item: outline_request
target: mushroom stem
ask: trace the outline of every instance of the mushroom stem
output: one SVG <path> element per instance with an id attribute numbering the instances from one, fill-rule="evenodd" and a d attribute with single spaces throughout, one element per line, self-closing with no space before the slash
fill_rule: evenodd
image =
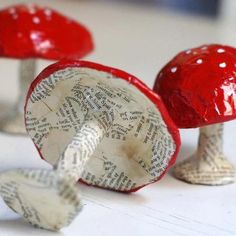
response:
<path id="1" fill-rule="evenodd" d="M 174 175 L 178 178 L 188 182 L 196 184 L 217 185 L 222 185 L 234 182 L 235 180 L 235 170 L 232 164 L 228 161 L 223 153 L 223 124 L 221 123 L 207 126 L 200 128 L 200 132 L 198 144 L 198 148 L 195 154 L 190 158 L 176 165 L 174 169 Z"/>
<path id="2" fill-rule="evenodd" d="M 199 140 L 198 141 L 197 158 L 202 159 L 210 166 L 214 166 L 217 167 L 217 162 L 214 161 L 219 157 L 224 158 L 223 151 L 223 125 L 221 122 L 220 124 L 216 124 L 203 127 L 200 128 Z"/>
<path id="3" fill-rule="evenodd" d="M 0 130 L 1 130 L 8 133 L 21 134 L 26 134 L 26 132 L 24 122 L 24 104 L 26 96 L 29 86 L 34 78 L 36 65 L 35 60 L 36 59 L 24 59 L 26 60 L 21 60 L 20 65 L 19 73 L 20 85 L 20 92 L 18 97 L 17 102 L 11 112 L 5 116 L 0 122 Z"/>
<path id="4" fill-rule="evenodd" d="M 75 182 L 79 180 L 82 174 L 87 163 L 100 143 L 102 139 L 106 133 L 113 123 L 113 116 L 114 115 L 110 116 L 113 112 L 109 114 L 105 112 L 98 117 L 94 116 L 92 118 L 86 119 L 81 127 L 67 147 L 58 162 L 56 169 L 57 172 L 60 177 L 69 179 Z"/>
<path id="5" fill-rule="evenodd" d="M 16 105 L 16 109 L 18 112 L 23 114 L 26 95 L 29 87 L 34 78 L 36 69 L 36 60 L 34 59 L 23 59 L 25 60 L 21 60 L 19 69 L 20 85 L 19 83 L 20 91 Z"/>

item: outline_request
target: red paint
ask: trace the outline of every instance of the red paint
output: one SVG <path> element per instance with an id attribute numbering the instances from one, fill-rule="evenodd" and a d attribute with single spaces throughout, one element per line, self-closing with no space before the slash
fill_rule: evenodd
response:
<path id="1" fill-rule="evenodd" d="M 93 50 L 93 46 L 92 37 L 89 31 L 84 26 L 73 20 L 47 7 L 43 8 L 35 5 L 17 5 L 6 8 L 0 11 L 0 57 L 21 58 L 36 58 L 53 59 L 58 60 L 64 58 L 81 58 Z"/>
<path id="2" fill-rule="evenodd" d="M 57 71 L 65 69 L 69 67 L 83 67 L 88 68 L 95 69 L 99 71 L 103 71 L 111 74 L 116 77 L 123 79 L 127 81 L 134 86 L 149 98 L 156 106 L 162 115 L 162 117 L 167 126 L 168 130 L 172 137 L 176 145 L 176 149 L 174 153 L 169 162 L 168 166 L 162 175 L 154 181 L 158 181 L 164 174 L 175 162 L 180 146 L 180 137 L 179 132 L 169 115 L 159 96 L 156 94 L 142 82 L 139 79 L 132 75 L 120 70 L 95 63 L 86 61 L 72 60 L 63 60 L 49 66 L 41 72 L 31 85 L 28 92 L 25 107 L 26 112 L 27 103 L 32 93 L 37 85 L 43 80 L 49 77 L 49 76 Z M 136 191 L 145 186 L 139 186 L 136 188 L 127 192 L 132 192 Z M 38 147 L 36 146 L 37 150 L 38 150 L 41 157 L 46 160 L 42 155 Z M 85 184 L 86 182 L 83 180 Z"/>
<path id="3" fill-rule="evenodd" d="M 228 46 L 212 44 L 214 45 L 204 45 L 200 47 L 181 52 L 170 61 L 160 72 L 157 77 L 154 87 L 154 91 L 158 93 L 162 98 L 172 118 L 179 128 L 193 128 L 228 121 L 236 118 L 236 49 Z"/>

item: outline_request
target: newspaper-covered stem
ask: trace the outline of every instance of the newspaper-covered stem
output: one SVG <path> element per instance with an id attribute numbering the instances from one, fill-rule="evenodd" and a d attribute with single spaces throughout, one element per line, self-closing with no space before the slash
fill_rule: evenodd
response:
<path id="1" fill-rule="evenodd" d="M 221 122 L 220 124 L 216 124 L 203 127 L 200 128 L 200 131 L 198 145 L 197 154 L 198 158 L 203 160 L 207 162 L 209 165 L 213 165 L 215 157 L 220 156 L 224 159 L 223 150 L 223 125 Z"/>
<path id="2" fill-rule="evenodd" d="M 57 173 L 63 178 L 70 179 L 75 182 L 79 180 L 82 174 L 86 164 L 91 157 L 104 136 L 113 123 L 114 116 L 109 115 L 108 111 L 98 111 L 100 112 L 94 113 L 87 118 L 85 120 L 81 127 L 63 153 L 57 164 L 56 169 Z M 113 114 L 113 110 L 112 112 L 110 114 Z"/>
<path id="3" fill-rule="evenodd" d="M 227 160 L 223 152 L 223 123 L 205 126 L 200 128 L 200 132 L 198 144 L 198 148 L 195 154 L 190 158 L 179 164 L 177 164 L 174 170 L 174 175 L 178 178 L 188 182 L 196 184 L 215 185 L 222 185 L 234 182 L 235 180 L 235 169 L 231 163 Z"/>

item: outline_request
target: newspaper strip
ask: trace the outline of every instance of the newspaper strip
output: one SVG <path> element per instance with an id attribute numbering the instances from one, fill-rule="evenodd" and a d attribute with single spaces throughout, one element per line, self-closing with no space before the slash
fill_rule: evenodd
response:
<path id="1" fill-rule="evenodd" d="M 26 131 L 24 123 L 24 105 L 27 92 L 29 87 L 32 80 L 35 76 L 36 66 L 36 60 L 34 59 L 25 59 L 20 62 L 19 74 L 20 84 L 19 82 L 20 87 L 19 96 L 18 94 L 17 102 L 9 113 L 6 114 L 0 121 L 0 130 L 8 133 L 17 134 L 26 134 Z"/>
<path id="2" fill-rule="evenodd" d="M 69 179 L 73 182 L 77 182 L 80 178 L 82 174 L 86 164 L 90 157 L 91 157 L 104 136 L 113 123 L 114 116 L 102 110 L 97 112 L 99 114 L 93 114 L 88 119 L 87 117 L 79 130 L 73 138 L 71 143 L 66 147 L 65 151 L 59 161 L 56 169 L 59 175 L 63 178 Z"/>

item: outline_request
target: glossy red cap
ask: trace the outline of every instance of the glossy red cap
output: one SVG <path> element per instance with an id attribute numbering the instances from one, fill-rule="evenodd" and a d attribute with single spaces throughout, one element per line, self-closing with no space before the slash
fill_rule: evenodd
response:
<path id="1" fill-rule="evenodd" d="M 236 49 L 228 46 L 213 44 L 211 45 L 206 45 L 181 52 L 170 61 L 160 72 L 157 77 L 154 87 L 154 91 L 158 93 L 162 98 L 172 118 L 179 128 L 193 128 L 228 121 L 236 118 Z"/>
<path id="2" fill-rule="evenodd" d="M 35 5 L 17 5 L 6 8 L 0 11 L 0 57 L 21 58 L 40 58 L 56 60 L 64 58 L 81 58 L 93 50 L 93 43 L 91 34 L 86 28 L 77 22 L 49 8 L 40 7 Z"/>
<path id="3" fill-rule="evenodd" d="M 169 168 L 175 163 L 177 155 L 179 151 L 181 141 L 180 138 L 179 132 L 176 126 L 170 117 L 160 97 L 149 88 L 140 80 L 134 76 L 123 71 L 118 69 L 87 61 L 71 60 L 62 60 L 58 62 L 49 66 L 41 72 L 38 76 L 32 83 L 28 91 L 25 107 L 25 114 L 26 112 L 27 105 L 31 95 L 35 89 L 38 84 L 43 80 L 48 77 L 55 72 L 61 70 L 65 69 L 69 67 L 79 67 L 84 68 L 82 67 L 98 70 L 96 71 L 101 71 L 109 73 L 115 77 L 113 78 L 119 78 L 128 81 L 129 84 L 131 84 L 144 94 L 157 108 L 160 112 L 169 132 L 174 140 L 176 146 L 175 151 L 171 157 L 166 169 L 162 173 L 156 181 L 162 178 Z M 143 185 L 129 191 L 127 192 L 134 192 L 140 189 L 146 185 Z M 42 159 L 44 158 L 40 150 L 36 144 L 35 145 Z M 83 179 L 82 182 L 87 183 Z"/>

